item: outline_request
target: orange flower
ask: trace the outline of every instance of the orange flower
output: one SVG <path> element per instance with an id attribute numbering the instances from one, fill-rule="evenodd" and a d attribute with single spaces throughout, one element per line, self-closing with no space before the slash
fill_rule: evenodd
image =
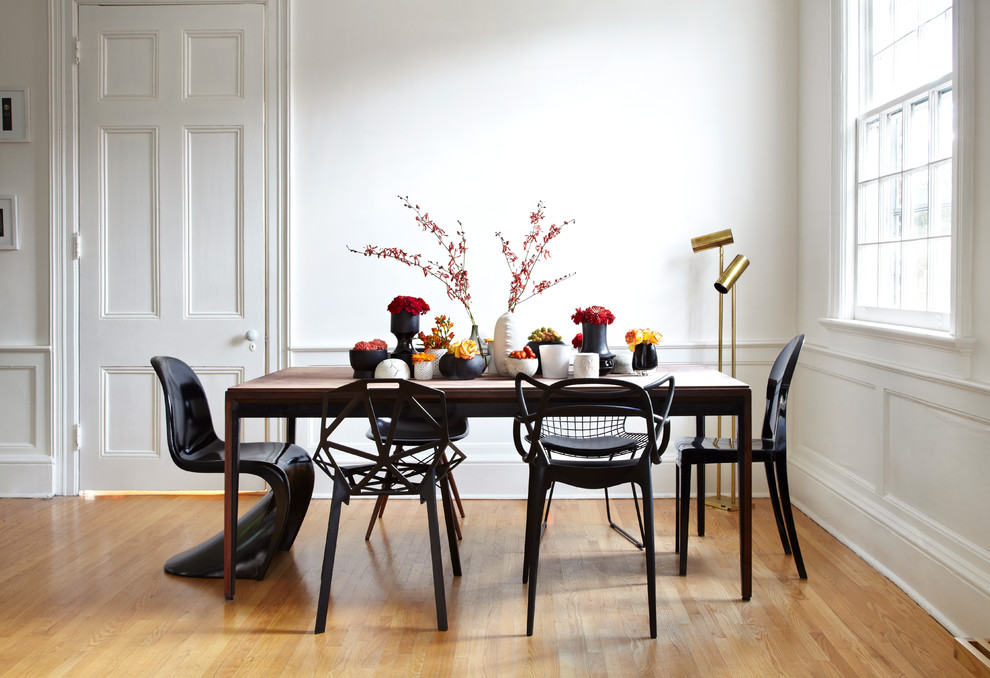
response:
<path id="1" fill-rule="evenodd" d="M 635 351 L 636 346 L 643 343 L 658 344 L 663 338 L 661 333 L 648 329 L 634 329 L 628 331 L 625 336 L 625 340 L 628 346 L 630 351 Z"/>
<path id="2" fill-rule="evenodd" d="M 431 362 L 437 359 L 437 356 L 434 354 L 424 352 L 422 353 L 414 353 L 412 356 L 412 362 L 416 363 L 427 362 Z"/>
<path id="3" fill-rule="evenodd" d="M 467 339 L 460 342 L 452 343 L 449 350 L 456 358 L 468 360 L 480 354 L 477 344 L 473 340 Z"/>

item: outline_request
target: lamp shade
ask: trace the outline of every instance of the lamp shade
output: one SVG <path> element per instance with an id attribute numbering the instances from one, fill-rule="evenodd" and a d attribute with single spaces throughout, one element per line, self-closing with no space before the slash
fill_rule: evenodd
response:
<path id="1" fill-rule="evenodd" d="M 691 239 L 692 250 L 697 253 L 698 252 L 713 248 L 727 245 L 733 243 L 733 238 L 730 228 L 696 237 Z"/>
<path id="2" fill-rule="evenodd" d="M 749 265 L 750 261 L 746 256 L 740 254 L 735 257 L 723 273 L 715 283 L 715 289 L 722 294 L 726 294 L 733 286 Z"/>

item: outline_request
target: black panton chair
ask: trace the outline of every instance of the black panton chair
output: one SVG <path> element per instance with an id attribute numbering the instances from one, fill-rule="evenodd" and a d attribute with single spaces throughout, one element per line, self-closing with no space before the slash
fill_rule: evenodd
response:
<path id="1" fill-rule="evenodd" d="M 767 386 L 766 405 L 761 438 L 752 441 L 752 463 L 763 462 L 773 510 L 784 552 L 793 555 L 800 579 L 806 579 L 807 575 L 800 549 L 795 527 L 789 494 L 786 466 L 786 414 L 789 389 L 805 336 L 801 334 L 793 338 L 780 353 L 772 366 Z M 698 466 L 697 490 L 698 534 L 704 536 L 704 509 L 705 465 L 719 463 L 737 463 L 737 448 L 733 439 L 705 437 L 681 437 L 675 442 L 677 471 L 676 493 L 675 548 L 679 553 L 679 570 L 681 575 L 686 575 L 690 501 L 691 467 Z"/>
<path id="2" fill-rule="evenodd" d="M 420 419 L 408 419 L 399 420 L 393 440 L 397 446 L 415 446 L 424 444 L 433 440 L 433 432 Z M 469 432 L 468 418 L 448 415 L 449 441 L 456 442 L 465 438 Z M 383 494 L 378 496 L 366 531 L 365 540 L 369 540 L 377 519 L 383 517 L 388 495 Z M 452 472 L 448 477 L 453 500 L 461 518 L 466 516 Z M 384 437 L 391 426 L 391 418 L 383 417 L 376 420 L 374 427 L 378 429 L 377 436 Z M 375 440 L 375 429 L 369 428 L 365 436 L 370 440 Z M 460 540 L 461 536 L 459 524 L 455 519 L 454 526 L 456 535 Z"/>
<path id="3" fill-rule="evenodd" d="M 399 379 L 356 380 L 325 394 L 319 446 L 314 455 L 314 463 L 334 480 L 315 630 L 317 634 L 325 630 L 342 504 L 349 504 L 351 496 L 413 495 L 427 505 L 437 623 L 439 631 L 448 629 L 435 486 L 440 485 L 453 574 L 460 577 L 461 570 L 448 475 L 464 458 L 464 454 L 451 444 L 446 399 L 443 392 L 412 381 Z M 347 417 L 366 417 L 373 434 L 374 450 L 356 448 L 342 442 L 348 436 L 337 431 Z M 408 429 L 417 421 L 425 442 L 418 445 L 400 444 L 397 440 L 398 422 L 403 422 Z M 382 430 L 377 423 L 386 417 L 390 424 Z"/>
<path id="4" fill-rule="evenodd" d="M 641 487 L 650 635 L 657 638 L 655 545 L 653 517 L 652 464 L 658 463 L 669 439 L 668 415 L 675 388 L 673 376 L 668 375 L 644 388 L 632 382 L 615 379 L 566 379 L 547 384 L 520 373 L 516 376 L 515 389 L 520 412 L 514 419 L 513 433 L 515 446 L 529 466 L 529 479 L 523 571 L 523 582 L 528 584 L 527 635 L 533 635 L 542 518 L 548 491 L 553 484 L 560 483 L 586 489 L 603 489 L 632 483 Z M 557 432 L 548 435 L 543 425 L 549 420 L 578 420 L 586 418 L 622 418 L 631 422 L 638 421 L 645 434 L 645 444 L 632 438 L 605 433 L 595 437 L 573 437 Z M 647 390 L 666 386 L 655 406 Z M 566 450 L 566 455 L 554 453 L 546 447 L 548 441 L 557 450 Z"/>
<path id="5" fill-rule="evenodd" d="M 270 487 L 269 492 L 238 520 L 237 533 L 236 577 L 262 580 L 276 551 L 290 549 L 307 511 L 314 486 L 314 468 L 309 454 L 298 445 L 276 442 L 242 442 L 239 446 L 240 471 L 263 479 Z M 181 360 L 165 356 L 156 356 L 150 360 L 163 388 L 166 412 L 167 444 L 174 463 L 185 471 L 224 474 L 224 442 L 216 436 L 203 386 L 193 370 Z M 166 562 L 164 571 L 178 576 L 223 578 L 223 531 L 200 545 L 173 557 Z"/>

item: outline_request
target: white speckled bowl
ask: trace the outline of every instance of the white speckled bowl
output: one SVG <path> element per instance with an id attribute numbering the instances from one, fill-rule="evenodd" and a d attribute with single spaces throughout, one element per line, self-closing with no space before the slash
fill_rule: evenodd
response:
<path id="1" fill-rule="evenodd" d="M 538 368 L 540 362 L 535 358 L 519 358 L 507 357 L 505 360 L 506 369 L 509 376 L 513 378 L 521 372 L 529 376 L 533 376 Z"/>

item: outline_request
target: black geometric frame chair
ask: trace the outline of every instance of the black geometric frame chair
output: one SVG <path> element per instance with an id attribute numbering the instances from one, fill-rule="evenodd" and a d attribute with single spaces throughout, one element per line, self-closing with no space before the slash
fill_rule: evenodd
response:
<path id="1" fill-rule="evenodd" d="M 650 636 L 657 638 L 655 547 L 653 512 L 652 465 L 658 462 L 669 440 L 668 414 L 675 389 L 673 375 L 668 375 L 644 387 L 631 382 L 614 379 L 566 379 L 547 384 L 520 373 L 516 378 L 515 389 L 520 412 L 514 419 L 513 435 L 516 449 L 529 465 L 529 478 L 523 572 L 523 582 L 528 584 L 527 636 L 533 635 L 542 518 L 548 491 L 557 482 L 586 489 L 603 489 L 629 483 L 639 485 L 642 495 L 642 514 L 644 526 L 644 549 L 646 557 Z M 597 437 L 574 437 L 554 433 L 548 436 L 543 423 L 553 419 L 569 419 L 577 421 L 584 417 L 599 418 L 617 417 L 629 420 L 640 419 L 647 440 L 644 445 L 632 438 L 605 434 Z M 655 409 L 647 390 L 664 385 L 668 386 L 665 398 Z M 551 444 L 560 454 L 549 451 L 546 442 Z M 595 385 L 595 390 L 583 390 L 589 385 Z"/>
<path id="2" fill-rule="evenodd" d="M 784 552 L 793 555 L 800 579 L 808 579 L 800 549 L 790 500 L 786 466 L 786 414 L 789 389 L 805 337 L 802 333 L 794 338 L 781 350 L 772 367 L 767 385 L 766 405 L 761 438 L 752 441 L 752 461 L 764 463 L 772 507 Z M 697 466 L 697 495 L 698 535 L 704 537 L 705 483 L 705 464 L 737 463 L 737 448 L 734 439 L 696 436 L 679 438 L 675 443 L 677 471 L 675 510 L 675 550 L 679 552 L 679 572 L 685 576 L 687 569 L 688 530 L 690 506 L 691 466 Z M 703 417 L 698 424 L 703 427 Z"/>
<path id="3" fill-rule="evenodd" d="M 239 448 L 240 471 L 263 479 L 272 489 L 238 520 L 237 531 L 236 577 L 262 580 L 276 552 L 289 550 L 306 515 L 314 486 L 314 468 L 310 456 L 303 447 L 279 442 L 241 442 Z M 186 363 L 174 357 L 156 356 L 150 361 L 162 385 L 165 400 L 168 448 L 175 464 L 184 471 L 224 474 L 224 443 L 215 433 L 206 396 L 201 381 Z M 223 576 L 223 531 L 205 542 L 168 560 L 164 569 L 170 574 L 189 577 L 219 578 Z"/>
<path id="4" fill-rule="evenodd" d="M 448 629 L 435 486 L 440 485 L 453 574 L 460 577 L 461 570 L 448 475 L 465 458 L 463 453 L 450 443 L 448 413 L 445 396 L 443 392 L 412 381 L 399 379 L 356 380 L 324 395 L 320 442 L 313 461 L 333 480 L 333 494 L 330 512 L 315 631 L 318 635 L 325 630 L 342 504 L 349 504 L 351 496 L 414 495 L 427 506 L 438 630 Z M 371 452 L 337 442 L 337 430 L 347 417 L 366 416 L 372 432 L 375 449 Z M 417 419 L 427 433 L 424 443 L 415 446 L 397 443 L 398 421 L 407 422 Z M 390 421 L 384 432 L 376 423 L 386 418 Z M 357 462 L 347 464 L 344 455 Z M 341 408 L 333 404 L 345 401 Z"/>
<path id="5" fill-rule="evenodd" d="M 432 440 L 432 430 L 420 420 L 413 418 L 399 421 L 392 441 L 397 447 L 422 445 Z M 469 430 L 468 418 L 456 416 L 448 416 L 449 442 L 457 442 L 467 437 Z M 388 498 L 388 494 L 381 494 L 377 498 L 366 532 L 365 541 L 369 540 L 377 519 L 384 517 L 384 511 Z M 448 477 L 453 501 L 461 518 L 466 516 L 452 472 Z M 384 417 L 376 420 L 375 425 L 378 437 L 385 437 L 391 425 L 391 419 Z M 454 527 L 458 540 L 462 537 L 458 521 L 454 520 Z M 370 427 L 365 436 L 370 440 L 375 440 L 375 431 Z"/>

